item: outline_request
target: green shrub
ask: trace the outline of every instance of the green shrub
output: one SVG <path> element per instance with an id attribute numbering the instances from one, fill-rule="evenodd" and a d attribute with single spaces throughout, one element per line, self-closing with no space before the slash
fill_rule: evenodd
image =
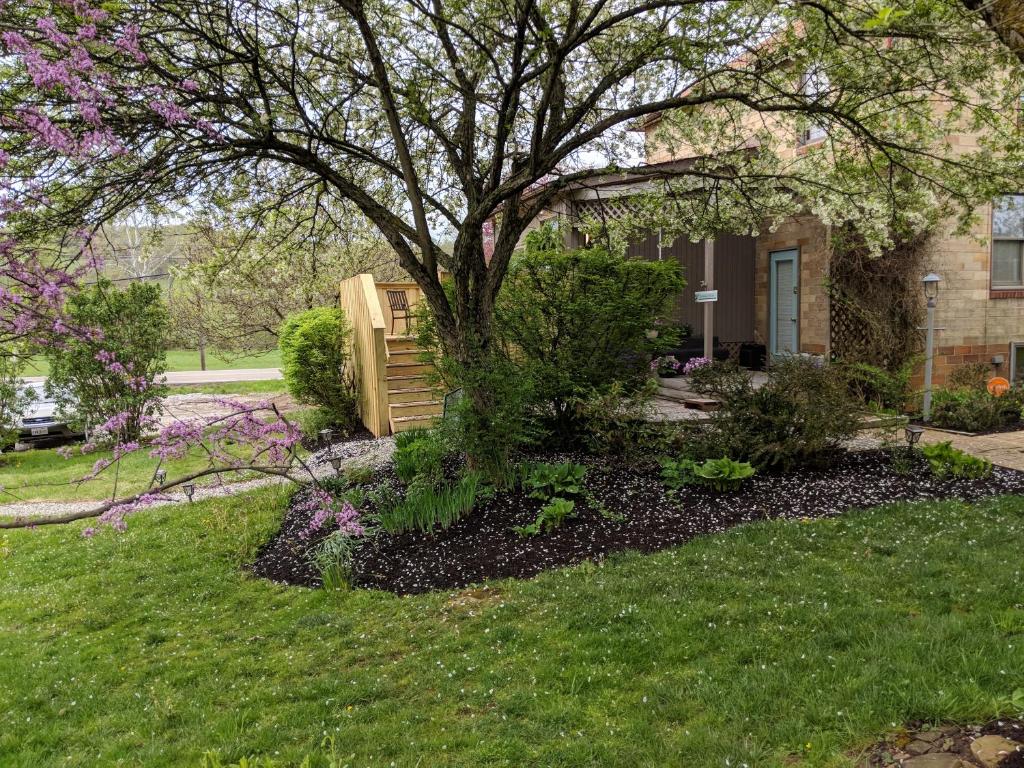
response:
<path id="1" fill-rule="evenodd" d="M 521 536 L 533 536 L 545 532 L 550 532 L 561 526 L 567 518 L 575 517 L 575 502 L 564 498 L 553 498 L 546 505 L 542 507 L 533 523 L 513 529 Z"/>
<path id="2" fill-rule="evenodd" d="M 168 392 L 166 386 L 157 382 L 166 369 L 165 342 L 169 316 L 159 286 L 153 283 L 132 282 L 120 290 L 106 279 L 72 295 L 67 304 L 68 317 L 75 326 L 101 329 L 103 333 L 102 351 L 111 357 L 108 363 L 98 358 L 97 344 L 68 336 L 64 345 L 47 349 L 46 356 L 50 366 L 47 387 L 64 416 L 77 425 L 96 428 L 115 416 L 124 415 L 108 433 L 118 442 L 134 441 L 140 437 L 148 419 L 161 411 L 160 398 Z M 111 375 L 110 365 L 122 366 L 131 375 Z M 134 376 L 154 383 L 147 388 L 141 389 L 135 385 Z"/>
<path id="3" fill-rule="evenodd" d="M 1021 408 L 1024 401 L 1024 392 L 1018 387 L 999 397 L 989 394 L 986 389 L 974 389 L 964 388 L 950 389 L 940 388 L 933 391 L 930 423 L 942 428 L 973 432 L 995 429 L 1015 424 L 1021 420 Z"/>
<path id="4" fill-rule="evenodd" d="M 689 385 L 693 391 L 700 394 L 711 395 L 720 399 L 726 399 L 749 388 L 751 381 L 750 374 L 734 362 L 726 361 L 712 361 L 694 368 L 688 375 Z"/>
<path id="5" fill-rule="evenodd" d="M 541 463 L 528 465 L 524 482 L 524 487 L 529 490 L 531 498 L 548 499 L 558 496 L 574 496 L 582 494 L 582 484 L 586 471 L 586 466 L 569 462 L 559 464 Z"/>
<path id="6" fill-rule="evenodd" d="M 289 392 L 298 402 L 316 406 L 323 410 L 333 426 L 350 429 L 356 422 L 356 397 L 346 369 L 350 329 L 341 309 L 321 307 L 290 315 L 282 324 L 279 334 L 283 375 Z"/>
<path id="7" fill-rule="evenodd" d="M 663 484 L 674 491 L 685 485 L 696 484 L 708 486 L 718 491 L 732 491 L 756 473 L 755 467 L 746 462 L 737 462 L 724 457 L 720 459 L 709 459 L 700 464 L 690 459 L 675 460 L 670 458 L 661 459 Z"/>
<path id="8" fill-rule="evenodd" d="M 987 391 L 987 383 L 992 374 L 992 367 L 989 363 L 981 362 L 960 365 L 953 369 L 948 378 L 949 387 L 953 389 L 969 389 L 983 391 Z"/>
<path id="9" fill-rule="evenodd" d="M 917 360 L 910 360 L 897 371 L 891 371 L 865 363 L 842 364 L 846 372 L 851 392 L 856 399 L 868 406 L 881 410 L 891 410 L 900 411 L 904 409 L 911 397 L 910 382 Z"/>
<path id="10" fill-rule="evenodd" d="M 712 412 L 709 424 L 690 441 L 689 458 L 700 460 L 720 456 L 728 456 L 751 463 L 757 469 L 777 468 L 787 470 L 806 465 L 820 465 L 834 456 L 857 431 L 860 419 L 858 406 L 849 394 L 848 382 L 842 367 L 824 365 L 817 359 L 795 357 L 774 361 L 766 384 L 756 389 L 747 375 L 724 366 L 715 366 L 721 372 L 714 387 L 706 391 L 721 400 L 721 408 Z"/>
<path id="11" fill-rule="evenodd" d="M 398 533 L 415 530 L 431 533 L 438 528 L 442 530 L 449 528 L 471 512 L 484 491 L 483 476 L 477 472 L 467 472 L 454 484 L 435 488 L 425 484 L 415 483 L 409 486 L 404 498 L 400 499 L 393 495 L 387 496 L 378 495 L 375 500 L 378 505 L 378 517 L 381 528 L 390 533 Z"/>
<path id="12" fill-rule="evenodd" d="M 627 390 L 639 388 L 649 375 L 650 356 L 666 339 L 650 339 L 646 334 L 670 312 L 675 298 L 685 285 L 679 264 L 673 260 L 654 262 L 626 259 L 598 248 L 567 252 L 559 248 L 538 247 L 534 238 L 510 267 L 495 308 L 494 330 L 499 346 L 532 383 L 535 413 L 557 436 L 571 440 L 579 436 L 581 426 L 576 404 L 621 382 Z"/>
<path id="13" fill-rule="evenodd" d="M 658 386 L 656 379 L 649 379 L 641 387 L 630 390 L 620 382 L 614 382 L 606 391 L 594 393 L 577 401 L 575 415 L 582 437 L 583 446 L 591 453 L 620 456 L 626 461 L 634 462 L 646 459 L 666 446 L 669 437 L 666 425 L 654 419 L 651 402 Z"/>
<path id="14" fill-rule="evenodd" d="M 925 457 L 933 474 L 937 477 L 943 479 L 949 478 L 980 479 L 990 476 L 993 470 L 993 465 L 987 460 L 973 456 L 952 446 L 950 440 L 921 447 L 921 452 Z"/>

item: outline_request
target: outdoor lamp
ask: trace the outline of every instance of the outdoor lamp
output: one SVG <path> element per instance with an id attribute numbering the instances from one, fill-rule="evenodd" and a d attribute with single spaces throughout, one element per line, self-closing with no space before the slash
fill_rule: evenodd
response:
<path id="1" fill-rule="evenodd" d="M 166 469 L 159 469 L 155 471 L 154 479 L 157 486 L 162 486 L 166 480 L 167 474 Z"/>
<path id="2" fill-rule="evenodd" d="M 932 301 L 937 298 L 939 283 L 941 281 L 941 277 L 937 274 L 933 272 L 922 278 L 922 283 L 926 299 Z"/>
<path id="3" fill-rule="evenodd" d="M 326 443 L 330 443 L 332 439 L 334 434 L 334 429 L 326 428 L 319 431 L 319 436 L 322 442 Z"/>
<path id="4" fill-rule="evenodd" d="M 918 443 L 924 431 L 924 428 L 914 425 L 907 425 L 905 428 L 905 438 L 908 446 L 912 447 Z"/>
<path id="5" fill-rule="evenodd" d="M 341 466 L 343 461 L 343 457 L 339 455 L 340 456 L 334 456 L 330 458 L 330 462 L 332 466 L 336 473 L 340 475 L 341 471 Z"/>
<path id="6" fill-rule="evenodd" d="M 195 491 L 195 487 L 194 483 L 187 483 L 183 484 L 182 488 L 184 492 L 188 498 L 189 502 L 192 502 L 193 496 Z"/>

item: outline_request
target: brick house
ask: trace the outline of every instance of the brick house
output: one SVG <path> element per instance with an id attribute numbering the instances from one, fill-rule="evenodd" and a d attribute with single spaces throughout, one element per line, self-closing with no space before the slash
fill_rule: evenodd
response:
<path id="1" fill-rule="evenodd" d="M 942 277 L 936 315 L 935 384 L 942 385 L 953 368 L 966 363 L 989 362 L 993 375 L 1003 375 L 1017 384 L 1024 384 L 1024 195 L 1007 195 L 979 208 L 976 227 L 968 235 L 954 235 L 954 222 L 944 222 L 928 241 L 923 258 L 923 272 L 934 271 Z M 724 235 L 715 240 L 714 286 L 719 292 L 713 323 L 716 345 L 734 348 L 742 343 L 763 345 L 770 354 L 803 353 L 830 355 L 833 351 L 833 313 L 826 284 L 831 257 L 831 229 L 812 215 L 803 215 L 786 220 L 775 231 L 754 237 Z M 584 214 L 599 209 L 608 215 L 645 184 L 659 167 L 667 169 L 696 155 L 659 135 L 661 117 L 655 116 L 643 124 L 647 159 L 643 171 L 596 178 L 569 188 L 536 222 L 559 221 L 568 247 L 585 245 L 576 224 Z M 695 336 L 703 336 L 703 309 L 694 302 L 694 291 L 705 286 L 703 244 L 688 242 L 685 237 L 669 242 L 653 231 L 646 239 L 629 245 L 627 256 L 635 258 L 677 258 L 683 265 L 688 286 L 677 302 L 675 318 L 692 326 Z M 795 139 L 787 152 L 808 152 L 826 137 L 813 128 Z M 968 149 L 977 147 L 977 139 L 968 133 L 946 137 L 950 144 Z"/>

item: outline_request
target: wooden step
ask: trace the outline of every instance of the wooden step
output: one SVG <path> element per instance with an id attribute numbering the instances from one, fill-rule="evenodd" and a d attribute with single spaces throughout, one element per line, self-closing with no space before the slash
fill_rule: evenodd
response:
<path id="1" fill-rule="evenodd" d="M 411 416 L 434 416 L 441 415 L 443 408 L 441 401 L 431 400 L 422 400 L 402 403 L 391 403 L 389 409 L 392 418 L 397 418 Z"/>
<path id="2" fill-rule="evenodd" d="M 395 352 L 409 350 L 418 350 L 417 340 L 414 336 L 398 335 L 386 335 L 385 338 L 387 349 L 391 352 Z"/>
<path id="3" fill-rule="evenodd" d="M 417 429 L 429 428 L 433 425 L 438 416 L 427 415 L 425 416 L 414 416 L 392 417 L 390 420 L 391 431 L 394 433 Z"/>
<path id="4" fill-rule="evenodd" d="M 417 363 L 421 362 L 420 358 L 421 352 L 417 349 L 401 350 L 395 351 L 389 350 L 387 360 L 388 364 L 407 363 Z"/>
<path id="5" fill-rule="evenodd" d="M 659 396 L 667 400 L 683 404 L 687 407 L 705 411 L 717 409 L 720 405 L 719 401 L 688 391 L 676 388 L 660 386 L 657 392 Z"/>
<path id="6" fill-rule="evenodd" d="M 388 392 L 389 404 L 417 402 L 434 399 L 435 392 L 432 388 L 423 386 L 424 387 L 413 387 L 401 389 L 393 389 Z"/>
<path id="7" fill-rule="evenodd" d="M 389 393 L 414 389 L 430 388 L 430 379 L 425 375 L 417 374 L 411 375 L 387 375 L 386 380 Z"/>
<path id="8" fill-rule="evenodd" d="M 426 363 L 414 362 L 388 362 L 386 366 L 386 372 L 389 379 L 396 376 L 411 376 L 427 374 L 434 370 L 433 365 Z"/>

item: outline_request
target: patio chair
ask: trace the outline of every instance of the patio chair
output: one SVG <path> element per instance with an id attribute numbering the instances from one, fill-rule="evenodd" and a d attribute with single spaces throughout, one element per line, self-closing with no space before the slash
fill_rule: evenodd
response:
<path id="1" fill-rule="evenodd" d="M 386 292 L 392 319 L 391 326 L 391 332 L 394 336 L 396 320 L 401 319 L 405 321 L 407 334 L 410 329 L 411 311 L 408 303 L 406 291 L 402 289 L 387 289 Z"/>

